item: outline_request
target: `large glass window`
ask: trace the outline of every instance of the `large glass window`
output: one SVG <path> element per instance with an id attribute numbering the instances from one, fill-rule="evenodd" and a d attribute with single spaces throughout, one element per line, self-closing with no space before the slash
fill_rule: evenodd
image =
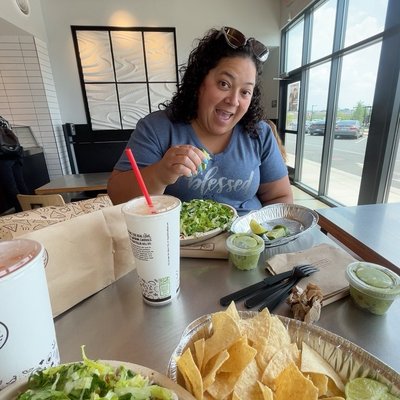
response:
<path id="1" fill-rule="evenodd" d="M 400 2 L 396 0 L 322 0 L 311 4 L 282 31 L 283 56 L 281 72 L 286 72 L 285 80 L 281 82 L 283 96 L 280 101 L 280 126 L 284 132 L 289 161 L 288 166 L 291 179 L 297 184 L 328 203 L 346 205 L 367 204 L 371 202 L 392 201 L 400 184 L 399 179 L 399 150 L 395 153 L 391 144 L 395 135 L 399 136 L 400 132 L 394 133 L 390 122 L 396 113 L 395 106 L 400 100 L 394 91 L 400 71 L 400 64 L 397 54 L 400 47 Z M 289 97 L 294 93 L 295 84 L 300 94 L 298 106 L 295 110 Z M 389 176 L 393 176 L 389 195 Z"/>
<path id="2" fill-rule="evenodd" d="M 400 131 L 400 115 L 397 122 L 397 151 L 395 151 L 394 167 L 392 176 L 390 184 L 388 198 L 388 202 L 391 203 L 400 202 L 400 145 L 399 141 Z"/>
<path id="3" fill-rule="evenodd" d="M 312 14 L 312 24 L 311 47 L 310 61 L 313 61 L 323 57 L 331 53 L 333 48 L 333 42 L 335 22 L 336 16 L 337 0 L 329 0 L 317 7 Z"/>
<path id="4" fill-rule="evenodd" d="M 333 150 L 328 189 L 328 196 L 333 198 L 345 205 L 357 205 L 363 168 L 365 152 L 368 135 L 367 115 L 369 114 L 374 96 L 381 42 L 344 56 L 342 62 L 337 110 L 335 121 Z"/>
<path id="5" fill-rule="evenodd" d="M 385 21 L 388 3 L 388 0 L 349 0 L 348 14 L 345 35 L 345 42 L 344 47 L 347 47 L 362 40 L 382 32 L 384 28 Z"/>
<path id="6" fill-rule="evenodd" d="M 288 31 L 287 38 L 288 55 L 286 65 L 285 71 L 290 71 L 295 69 L 301 66 L 302 60 L 302 52 L 301 50 L 303 46 L 303 37 L 304 21 L 302 20 L 297 23 Z"/>
<path id="7" fill-rule="evenodd" d="M 320 176 L 321 162 L 326 123 L 326 114 L 329 84 L 329 79 L 331 63 L 329 62 L 310 69 L 309 74 L 309 80 L 307 102 L 306 111 L 307 109 L 305 124 L 304 155 L 302 161 L 301 180 L 306 185 L 318 192 L 318 189 Z"/>

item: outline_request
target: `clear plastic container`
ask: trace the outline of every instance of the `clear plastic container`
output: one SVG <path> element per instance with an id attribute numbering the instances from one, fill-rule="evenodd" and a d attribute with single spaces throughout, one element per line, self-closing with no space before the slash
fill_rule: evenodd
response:
<path id="1" fill-rule="evenodd" d="M 237 233 L 227 237 L 226 244 L 229 254 L 229 259 L 235 267 L 241 270 L 250 270 L 257 267 L 259 258 L 265 247 L 265 243 L 262 238 L 252 233 Z"/>
<path id="2" fill-rule="evenodd" d="M 394 300 L 400 293 L 400 277 L 394 272 L 385 267 L 372 263 L 359 261 L 349 264 L 346 271 L 346 277 L 350 285 L 350 295 L 355 303 L 361 308 L 374 314 L 381 315 L 385 314 Z"/>

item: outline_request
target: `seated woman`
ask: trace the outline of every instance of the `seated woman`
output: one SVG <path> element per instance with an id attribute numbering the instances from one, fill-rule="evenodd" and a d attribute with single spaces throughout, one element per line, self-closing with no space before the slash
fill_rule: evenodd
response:
<path id="1" fill-rule="evenodd" d="M 260 80 L 263 62 L 267 59 L 268 49 L 260 42 L 252 38 L 248 39 L 234 28 L 224 27 L 220 30 L 212 29 L 199 41 L 198 45 L 190 54 L 180 86 L 170 102 L 162 110 L 151 113 L 139 121 L 127 145 L 132 150 L 150 194 L 169 194 L 186 201 L 197 198 L 209 199 L 233 205 L 240 215 L 272 203 L 291 203 L 293 199 L 287 170 L 270 126 L 264 121 L 261 100 Z M 108 192 L 114 204 L 142 195 L 127 158 L 124 153 L 117 163 L 108 184 Z"/>

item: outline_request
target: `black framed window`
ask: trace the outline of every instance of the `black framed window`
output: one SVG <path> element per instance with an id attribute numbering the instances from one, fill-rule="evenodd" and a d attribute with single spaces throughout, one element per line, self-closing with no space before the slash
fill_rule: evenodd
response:
<path id="1" fill-rule="evenodd" d="M 177 88 L 178 82 L 178 71 L 176 49 L 176 35 L 175 28 L 132 28 L 71 26 L 88 124 L 93 131 L 100 130 L 119 130 L 134 129 L 138 120 L 149 113 L 158 109 L 159 104 L 170 99 Z"/>
<path id="2" fill-rule="evenodd" d="M 304 190 L 331 205 L 345 205 L 368 204 L 389 201 L 400 201 L 400 183 L 397 179 L 399 150 L 396 153 L 399 133 L 396 122 L 398 118 L 400 59 L 397 52 L 400 47 L 400 2 L 393 0 L 316 0 L 283 29 L 281 44 L 281 86 L 280 90 L 279 129 L 285 133 L 285 143 L 288 153 L 290 175 L 293 182 Z M 289 98 L 295 88 L 298 95 L 295 108 Z M 302 45 L 296 48 L 295 43 Z"/>

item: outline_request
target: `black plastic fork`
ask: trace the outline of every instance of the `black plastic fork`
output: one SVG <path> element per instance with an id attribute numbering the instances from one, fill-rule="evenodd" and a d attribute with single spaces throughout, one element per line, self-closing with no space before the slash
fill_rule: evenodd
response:
<path id="1" fill-rule="evenodd" d="M 315 272 L 319 269 L 311 265 L 307 265 L 294 268 L 291 277 L 287 281 L 282 284 L 262 290 L 258 292 L 254 295 L 246 300 L 244 304 L 246 308 L 252 308 L 262 303 L 260 310 L 266 307 L 268 307 L 271 312 L 271 310 L 268 306 L 268 304 L 272 304 L 271 298 L 274 299 L 280 294 L 279 298 L 287 292 L 289 293 L 283 298 L 288 296 L 292 288 L 303 278 L 309 276 Z M 265 306 L 263 305 L 269 301 L 269 303 Z M 283 300 L 280 300 L 278 304 Z"/>

